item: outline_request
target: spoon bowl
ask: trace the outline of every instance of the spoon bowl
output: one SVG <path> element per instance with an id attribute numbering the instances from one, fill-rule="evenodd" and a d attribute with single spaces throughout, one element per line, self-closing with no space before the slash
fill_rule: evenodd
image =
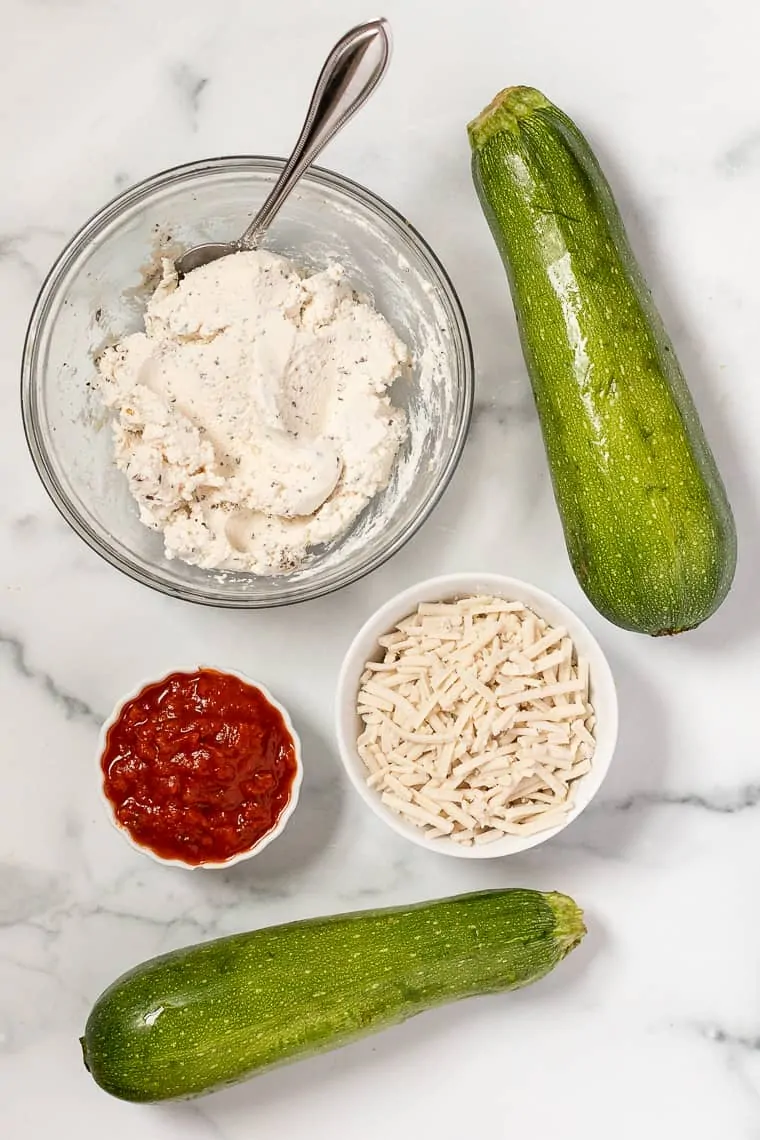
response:
<path id="1" fill-rule="evenodd" d="M 256 248 L 287 198 L 304 173 L 334 136 L 364 104 L 382 79 L 390 62 L 391 50 L 390 28 L 388 22 L 381 18 L 355 27 L 345 34 L 329 53 L 316 84 L 299 138 L 271 192 L 242 236 L 235 241 L 207 243 L 190 248 L 176 260 L 175 267 L 179 278 L 204 265 L 234 253 Z"/>

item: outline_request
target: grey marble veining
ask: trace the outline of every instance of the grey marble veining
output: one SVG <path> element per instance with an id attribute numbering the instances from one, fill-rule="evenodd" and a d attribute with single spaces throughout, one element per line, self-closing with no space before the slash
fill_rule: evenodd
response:
<path id="1" fill-rule="evenodd" d="M 72 717 L 84 719 L 99 727 L 103 720 L 103 715 L 98 715 L 86 702 L 62 689 L 52 676 L 30 665 L 27 659 L 25 647 L 20 638 L 9 635 L 0 630 L 0 650 L 8 660 L 10 668 L 23 678 L 36 686 L 55 703 L 59 710 L 68 718 Z"/>
<path id="2" fill-rule="evenodd" d="M 757 869 L 760 852 L 760 755 L 753 723 L 760 649 L 760 457 L 756 330 L 760 299 L 755 218 L 760 191 L 759 8 L 745 0 L 691 6 L 642 0 L 633 8 L 592 0 L 507 5 L 487 0 L 435 10 L 421 0 L 387 0 L 397 48 L 389 77 L 364 112 L 331 146 L 323 162 L 376 189 L 423 231 L 451 273 L 470 321 L 479 378 L 473 426 L 462 463 L 441 504 L 418 536 L 380 571 L 337 596 L 276 613 L 242 614 L 195 609 L 140 589 L 90 553 L 49 504 L 27 457 L 18 410 L 17 376 L 26 323 L 41 281 L 65 241 L 100 206 L 132 183 L 172 164 L 224 153 L 288 151 L 325 49 L 349 25 L 371 14 L 352 0 L 265 6 L 248 2 L 6 0 L 0 110 L 4 182 L 0 211 L 0 766 L 0 1132 L 3 1140 L 42 1140 L 75 1130 L 82 1140 L 133 1140 L 136 1128 L 152 1140 L 311 1140 L 422 1135 L 637 1140 L 642 1136 L 756 1140 L 760 1133 Z M 583 125 L 605 165 L 697 400 L 734 504 L 742 547 L 736 586 L 717 617 L 689 637 L 650 641 L 610 627 L 585 601 L 568 566 L 503 271 L 471 187 L 464 125 L 502 86 L 523 82 L 541 87 Z M 499 570 L 536 582 L 579 610 L 608 652 L 619 685 L 622 735 L 609 778 L 592 808 L 555 841 L 517 858 L 476 865 L 435 857 L 403 843 L 366 811 L 342 776 L 332 732 L 332 695 L 343 652 L 357 626 L 386 596 L 428 574 L 465 569 Z M 587 910 L 589 937 L 564 966 L 538 986 L 430 1013 L 380 1036 L 191 1104 L 136 1109 L 101 1094 L 83 1068 L 77 1040 L 94 997 L 124 969 L 170 948 L 271 922 L 517 883 L 571 893 Z M 291 710 L 304 742 L 307 769 L 301 804 L 285 834 L 255 861 L 221 873 L 182 873 L 152 864 L 124 844 L 103 816 L 93 777 L 98 726 L 117 700 L 142 678 L 197 657 L 262 678 Z"/>

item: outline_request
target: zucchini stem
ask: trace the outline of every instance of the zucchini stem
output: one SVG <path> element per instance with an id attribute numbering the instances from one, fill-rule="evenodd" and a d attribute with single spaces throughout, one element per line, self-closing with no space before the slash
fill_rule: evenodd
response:
<path id="1" fill-rule="evenodd" d="M 468 124 L 467 129 L 472 149 L 481 150 L 492 137 L 502 131 L 508 131 L 514 134 L 518 133 L 520 120 L 530 116 L 537 110 L 549 107 L 550 103 L 543 94 L 534 88 L 522 86 L 514 86 L 502 90 L 480 114 Z"/>
<path id="2" fill-rule="evenodd" d="M 543 897 L 555 915 L 556 925 L 554 936 L 561 945 L 563 956 L 567 955 L 581 942 L 587 931 L 583 918 L 583 911 L 569 896 L 556 892 L 549 892 Z"/>

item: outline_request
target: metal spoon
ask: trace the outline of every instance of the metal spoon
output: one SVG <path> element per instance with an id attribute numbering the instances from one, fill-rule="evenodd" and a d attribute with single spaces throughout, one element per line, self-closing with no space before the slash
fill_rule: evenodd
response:
<path id="1" fill-rule="evenodd" d="M 385 74 L 390 60 L 391 48 L 390 28 L 386 19 L 378 19 L 353 28 L 342 37 L 329 54 L 318 79 L 298 141 L 265 202 L 241 237 L 234 242 L 206 243 L 189 249 L 176 260 L 176 268 L 180 277 L 205 264 L 232 253 L 256 248 L 288 196 L 305 171 L 332 138 L 367 100 Z"/>

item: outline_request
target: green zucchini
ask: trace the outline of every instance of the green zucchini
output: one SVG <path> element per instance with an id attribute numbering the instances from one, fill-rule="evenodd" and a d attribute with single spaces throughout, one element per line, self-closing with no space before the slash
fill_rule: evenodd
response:
<path id="1" fill-rule="evenodd" d="M 534 88 L 518 87 L 504 90 L 468 127 L 476 189 L 508 274 L 524 354 L 533 389 L 571 564 L 592 605 L 617 626 L 654 635 L 675 633 L 698 626 L 718 608 L 730 588 L 736 564 L 736 531 L 727 495 L 672 346 L 633 253 L 611 190 L 589 145 L 573 122 Z"/>
<path id="2" fill-rule="evenodd" d="M 125 974 L 100 996 L 90 1014 L 81 1042 L 86 1066 L 101 1088 L 124 1100 L 148 1102 L 199 1095 L 236 1082 L 278 1064 L 341 1046 L 434 1006 L 473 995 L 516 988 L 542 978 L 581 940 L 585 932 L 580 909 L 567 896 L 519 888 L 474 893 L 418 905 L 313 919 L 222 938 L 158 957 Z"/>

